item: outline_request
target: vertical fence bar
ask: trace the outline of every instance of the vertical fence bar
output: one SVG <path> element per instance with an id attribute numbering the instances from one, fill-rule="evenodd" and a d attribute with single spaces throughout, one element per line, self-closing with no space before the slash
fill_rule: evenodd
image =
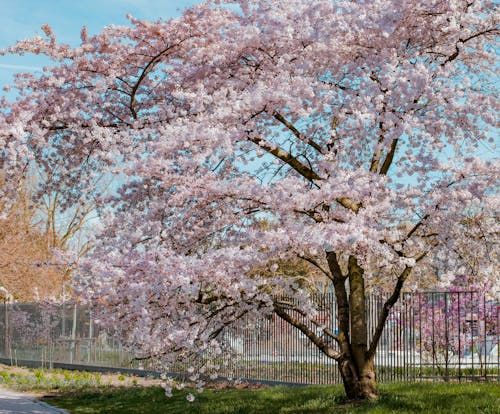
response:
<path id="1" fill-rule="evenodd" d="M 394 328 L 391 324 L 390 328 L 388 325 L 389 331 L 389 360 L 390 375 L 389 377 L 391 382 L 394 381 Z"/>
<path id="2" fill-rule="evenodd" d="M 458 313 L 458 357 L 459 355 L 458 364 L 458 368 L 459 382 L 461 382 L 462 378 L 461 361 L 462 363 L 462 347 L 461 334 L 462 336 L 461 327 L 462 329 L 461 324 L 462 324 L 461 319 L 462 308 L 461 307 L 461 293 L 457 291 L 458 310 L 457 315 Z"/>
<path id="3" fill-rule="evenodd" d="M 448 327 L 449 329 L 448 322 L 448 293 L 446 292 L 444 293 L 445 305 L 445 310 L 444 314 L 445 322 L 445 380 L 449 382 L 449 336 Z"/>
<path id="4" fill-rule="evenodd" d="M 398 377 L 398 365 L 399 365 L 398 361 L 399 339 L 399 329 L 394 324 L 392 319 L 394 311 L 394 307 L 391 309 L 389 318 L 391 319 L 391 327 L 393 334 L 393 343 L 391 355 L 392 355 L 392 381 L 397 381 Z"/>
<path id="5" fill-rule="evenodd" d="M 403 299 L 401 317 L 403 320 L 401 325 L 403 330 L 403 362 L 402 379 L 407 382 L 409 373 L 408 368 L 408 361 L 407 354 L 409 346 L 408 347 L 408 342 L 407 321 L 408 323 L 407 312 L 408 309 L 407 304 L 407 300 L 408 296 L 404 294 Z"/>
<path id="6" fill-rule="evenodd" d="M 272 366 L 271 361 L 273 360 L 269 360 L 270 356 L 273 352 L 272 347 L 272 337 L 271 330 L 273 314 L 266 321 L 266 333 L 267 347 L 266 360 L 267 358 L 266 365 L 266 373 L 267 379 L 271 379 L 272 377 L 271 373 L 272 369 Z"/>
<path id="7" fill-rule="evenodd" d="M 434 315 L 435 310 L 434 307 L 434 300 L 435 296 L 433 291 L 431 294 L 431 305 L 432 325 L 432 342 L 431 346 L 432 358 L 432 375 L 434 378 L 436 370 L 435 372 L 436 366 L 435 368 L 436 354 L 436 342 L 434 334 L 434 328 L 436 324 L 436 323 Z"/>
<path id="8" fill-rule="evenodd" d="M 312 377 L 312 373 L 313 369 L 312 367 L 314 359 L 313 355 L 312 355 L 314 351 L 313 345 L 308 343 L 307 352 L 305 356 L 305 364 L 307 368 L 306 374 L 303 382 L 307 383 L 310 382 L 310 378 Z"/>
<path id="9" fill-rule="evenodd" d="M 326 360 L 324 354 L 320 354 L 320 358 L 318 370 L 319 381 L 320 385 L 325 383 L 325 378 Z M 321 314 L 321 318 L 320 320 L 322 325 L 326 326 L 327 321 L 327 317 L 325 309 L 325 296 L 321 294 L 317 301 L 320 303 Z M 323 335 L 330 345 L 331 342 L 329 337 L 324 334 Z"/>
<path id="10" fill-rule="evenodd" d="M 391 365 L 391 358 L 392 336 L 391 327 L 386 324 L 385 328 L 384 338 L 385 336 L 385 351 L 383 355 L 384 359 L 385 375 L 386 381 L 390 382 L 392 378 Z M 379 306 L 382 302 L 382 296 L 378 296 Z"/>
<path id="11" fill-rule="evenodd" d="M 417 297 L 419 297 L 419 320 L 418 318 L 419 324 L 419 376 L 421 380 L 422 378 L 422 306 L 421 302 L 422 296 L 421 294 Z"/>
<path id="12" fill-rule="evenodd" d="M 336 297 L 333 292 L 330 293 L 331 303 L 331 307 L 332 311 L 337 312 L 337 307 L 338 309 Z M 335 361 L 334 368 L 334 376 L 336 383 L 340 383 L 341 381 L 340 374 L 337 361 L 336 363 Z M 339 326 L 339 322 L 337 317 L 336 316 L 333 318 L 334 328 L 334 332 L 338 332 Z M 333 314 L 336 315 L 336 313 Z"/>
<path id="13" fill-rule="evenodd" d="M 10 351 L 9 328 L 9 313 L 8 309 L 9 307 L 7 299 L 4 299 L 4 341 L 5 353 L 5 357 L 8 357 L 12 358 L 11 355 L 9 356 L 8 355 L 12 353 L 8 351 Z"/>
<path id="14" fill-rule="evenodd" d="M 77 318 L 77 303 L 75 302 L 73 306 L 73 312 L 72 331 L 71 335 L 70 352 L 70 364 L 73 364 L 75 359 L 76 347 L 76 340 Z"/>
<path id="15" fill-rule="evenodd" d="M 250 366 L 251 362 L 250 358 L 251 352 L 251 347 L 250 328 L 248 318 L 249 317 L 245 316 L 246 321 L 248 322 L 246 324 L 245 322 L 243 343 L 245 344 L 245 351 L 243 359 L 244 359 L 245 370 L 244 371 L 244 378 L 251 378 L 250 371 Z"/>
<path id="16" fill-rule="evenodd" d="M 496 316 L 496 323 L 495 327 L 496 339 L 496 347 L 497 359 L 496 363 L 497 371 L 497 381 L 500 382 L 500 300 L 498 292 L 497 292 L 495 296 L 496 296 L 494 303 Z"/>
<path id="17" fill-rule="evenodd" d="M 403 321 L 402 325 L 403 329 L 403 352 L 402 356 L 403 360 L 402 381 L 409 381 L 410 375 L 410 369 L 409 364 L 410 366 L 409 342 L 409 338 L 410 334 L 408 328 L 408 308 L 409 296 L 405 294 L 403 298 L 402 309 L 402 317 Z"/>
<path id="18" fill-rule="evenodd" d="M 410 316 L 410 320 L 411 338 L 412 356 L 412 380 L 416 382 L 416 342 L 415 319 L 415 309 L 414 311 L 415 305 L 414 297 L 412 294 L 411 299 Z"/>
<path id="19" fill-rule="evenodd" d="M 320 357 L 321 355 L 319 351 L 318 353 L 316 348 L 311 348 L 315 351 L 313 357 L 314 362 L 311 367 L 311 378 L 310 382 L 315 383 L 317 383 L 318 373 L 320 361 Z"/>
<path id="20" fill-rule="evenodd" d="M 64 338 L 66 334 L 66 309 L 65 304 L 66 302 L 64 298 L 63 297 L 62 308 L 62 322 L 61 333 L 61 337 L 63 337 Z"/>
<path id="21" fill-rule="evenodd" d="M 284 357 L 285 353 L 285 345 L 282 339 L 288 335 L 288 329 L 289 329 L 288 325 L 285 321 L 281 320 L 278 326 L 278 334 L 276 344 L 277 342 L 277 351 L 275 356 L 276 362 L 278 369 L 277 379 L 284 377 L 284 372 L 285 372 L 284 368 L 286 361 Z M 300 304 L 295 302 L 291 297 L 286 299 L 296 305 L 300 306 Z M 302 317 L 297 313 L 292 310 L 292 315 L 297 318 Z"/>
<path id="22" fill-rule="evenodd" d="M 496 323 L 495 327 L 496 337 L 496 345 L 497 361 L 496 365 L 497 369 L 497 381 L 500 382 L 500 298 L 498 292 L 497 292 L 494 304 L 496 311 Z"/>
<path id="23" fill-rule="evenodd" d="M 88 312 L 89 316 L 89 331 L 88 350 L 88 357 L 87 362 L 90 363 L 92 358 L 93 342 L 93 338 L 94 330 L 93 321 L 92 310 L 90 307 Z"/>
<path id="24" fill-rule="evenodd" d="M 396 379 L 398 382 L 401 378 L 402 372 L 402 357 L 401 359 L 402 351 L 403 331 L 400 326 L 401 325 L 397 324 L 395 325 L 398 339 L 397 344 L 397 349 L 396 354 L 395 352 L 397 362 L 396 373 Z M 397 311 L 400 315 L 401 313 L 401 304 L 399 303 L 398 302 Z M 394 313 L 397 310 L 393 310 Z"/>
<path id="25" fill-rule="evenodd" d="M 469 309 L 470 310 L 470 314 L 471 334 L 471 355 L 472 359 L 471 364 L 472 375 L 473 381 L 475 377 L 474 360 L 474 313 L 472 308 L 473 300 L 473 292 L 471 292 L 470 295 L 471 297 Z"/>
<path id="26" fill-rule="evenodd" d="M 487 357 L 488 346 L 487 341 L 487 323 L 486 300 L 486 296 L 483 292 L 482 296 L 483 302 L 483 336 L 482 353 L 482 357 L 484 374 L 484 378 L 487 379 L 488 366 Z M 480 323 L 480 321 L 479 320 L 478 323 L 478 327 Z"/>
<path id="27" fill-rule="evenodd" d="M 297 358 L 299 370 L 298 369 L 298 374 L 299 382 L 304 382 L 304 378 L 305 372 L 304 374 L 305 369 L 304 358 L 303 360 L 304 354 L 304 350 L 302 345 L 300 342 L 300 335 L 295 335 L 296 347 L 298 351 L 298 358 Z"/>

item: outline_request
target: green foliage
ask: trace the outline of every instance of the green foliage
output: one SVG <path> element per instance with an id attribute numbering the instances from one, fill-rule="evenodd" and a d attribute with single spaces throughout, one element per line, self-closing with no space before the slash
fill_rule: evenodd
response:
<path id="1" fill-rule="evenodd" d="M 88 390 L 54 398 L 44 399 L 49 403 L 67 409 L 71 412 L 91 414 L 96 413 L 124 413 L 167 412 L 171 414 L 225 414 L 236 413 L 283 414 L 360 413 L 387 414 L 394 413 L 458 413 L 465 414 L 469 413 L 498 414 L 500 405 L 500 388 L 498 384 L 484 383 L 466 383 L 460 384 L 428 383 L 404 384 L 403 383 L 380 385 L 381 395 L 379 401 L 353 404 L 344 401 L 342 386 L 277 387 L 255 390 L 209 390 L 197 395 L 194 403 L 188 403 L 185 398 L 189 390 L 175 393 L 173 398 L 166 398 L 162 389 L 158 387 L 142 388 L 119 388 L 103 390 Z"/>
<path id="2" fill-rule="evenodd" d="M 23 391 L 38 390 L 46 391 L 57 390 L 74 390 L 79 389 L 94 388 L 101 385 L 101 376 L 95 373 L 76 371 L 52 370 L 49 373 L 41 369 L 35 369 L 27 373 L 19 372 L 15 372 L 9 373 L 5 371 L 0 371 L 0 384 L 6 385 L 12 388 Z"/>

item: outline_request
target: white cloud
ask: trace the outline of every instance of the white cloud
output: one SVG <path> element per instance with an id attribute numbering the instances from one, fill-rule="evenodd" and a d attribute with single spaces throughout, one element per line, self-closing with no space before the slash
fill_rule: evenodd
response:
<path id="1" fill-rule="evenodd" d="M 0 62 L 0 69 L 16 70 L 35 71 L 43 71 L 42 67 L 34 66 L 23 65 L 7 64 L 1 64 Z"/>

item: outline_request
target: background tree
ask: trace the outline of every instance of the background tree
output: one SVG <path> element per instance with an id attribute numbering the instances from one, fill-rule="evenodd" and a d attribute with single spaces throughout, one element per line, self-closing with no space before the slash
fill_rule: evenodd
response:
<path id="1" fill-rule="evenodd" d="M 72 270 L 60 257 L 71 251 L 72 256 L 82 257 L 91 249 L 86 235 L 88 222 L 94 220 L 95 204 L 81 205 L 63 209 L 60 202 L 60 193 L 56 190 L 35 198 L 35 183 L 42 178 L 37 174 L 31 174 L 26 178 L 10 200 L 2 199 L 0 203 L 0 265 L 0 284 L 5 286 L 17 301 L 30 301 L 44 299 L 58 299 L 71 294 L 70 285 Z M 5 185 L 2 180 L 0 186 Z"/>
<path id="2" fill-rule="evenodd" d="M 0 210 L 4 213 L 0 221 L 0 284 L 6 288 L 15 300 L 31 302 L 38 297 L 60 296 L 64 275 L 63 269 L 45 265 L 53 260 L 53 256 L 50 247 L 47 243 L 47 236 L 34 223 L 35 212 L 29 195 L 25 189 L 17 192 L 15 201 L 10 207 L 7 214 L 5 203 L 0 203 Z"/>
<path id="3" fill-rule="evenodd" d="M 479 145 L 490 145 L 497 126 L 492 110 L 497 104 L 494 42 L 498 33 L 498 15 L 494 1 L 392 0 L 360 1 L 230 1 L 231 7 L 208 3 L 189 9 L 178 19 L 149 23 L 130 18 L 132 27 L 110 27 L 92 38 L 82 29 L 82 44 L 75 48 L 57 42 L 49 26 L 43 26 L 47 38 L 20 42 L 9 50 L 13 53 L 44 53 L 56 63 L 41 76 L 19 75 L 15 83 L 21 96 L 6 107 L 0 122 L 3 163 L 9 166 L 8 182 L 13 182 L 29 159 L 57 159 L 60 165 L 55 183 L 69 202 L 78 203 L 92 192 L 92 181 L 105 170 L 119 175 L 125 183 L 112 200 L 92 258 L 87 263 L 80 287 L 90 298 L 104 302 L 103 317 L 122 332 L 139 356 L 161 359 L 164 364 L 208 351 L 217 356 L 223 330 L 245 317 L 257 319 L 272 312 L 302 332 L 319 350 L 337 361 L 349 399 L 376 398 L 374 357 L 386 319 L 407 280 L 423 278 L 435 257 L 448 257 L 447 266 L 458 267 L 467 258 L 453 253 L 452 246 L 466 246 L 472 239 L 459 229 L 465 209 L 480 205 L 487 221 L 497 202 L 498 162 L 475 157 Z M 308 292 L 291 278 L 249 271 L 300 257 L 315 267 L 334 287 L 338 310 L 338 333 L 315 322 L 315 305 Z M 375 275 L 390 292 L 373 335 L 368 338 L 365 304 L 366 286 Z M 479 280 L 491 278 L 488 255 L 482 255 L 474 276 Z M 484 237 L 473 240 L 480 253 L 496 234 L 486 225 Z M 273 226 L 265 230 L 259 224 L 264 216 L 273 220 Z"/>

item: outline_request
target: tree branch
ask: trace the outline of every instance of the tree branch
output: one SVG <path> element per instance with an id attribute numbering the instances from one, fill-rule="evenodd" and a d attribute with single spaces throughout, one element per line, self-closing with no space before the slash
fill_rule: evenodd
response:
<path id="1" fill-rule="evenodd" d="M 392 140 L 390 149 L 385 159 L 379 172 L 380 175 L 386 175 L 392 163 L 397 146 L 398 138 Z M 384 95 L 384 100 L 382 109 L 382 113 L 386 113 L 386 104 L 385 97 L 388 91 L 388 89 L 382 86 L 381 82 L 373 72 L 369 76 L 371 80 L 372 80 L 378 84 L 379 89 Z M 377 152 L 377 153 L 373 155 L 370 168 L 370 171 L 377 173 L 382 155 L 382 147 Z M 378 147 L 383 143 L 385 138 L 384 133 L 387 132 L 385 131 L 382 120 L 379 124 L 379 128 L 381 132 L 378 142 Z"/>
<path id="2" fill-rule="evenodd" d="M 273 113 L 273 117 L 276 119 L 289 129 L 298 139 L 307 143 L 308 144 L 321 154 L 323 154 L 323 149 L 313 140 L 309 138 L 307 138 L 300 133 L 293 124 L 286 120 L 281 114 L 276 111 Z"/>
<path id="3" fill-rule="evenodd" d="M 323 273 L 331 280 L 333 281 L 333 277 L 330 272 L 325 269 L 314 259 L 310 257 L 304 255 L 300 255 L 299 253 L 298 257 L 310 263 L 317 268 Z"/>
<path id="4" fill-rule="evenodd" d="M 345 285 L 347 275 L 343 275 L 338 261 L 337 254 L 332 251 L 327 251 L 326 254 L 329 269 L 333 277 L 333 282 L 337 306 L 338 328 L 338 335 L 341 352 L 345 355 L 351 355 L 350 340 L 350 325 L 349 302 Z"/>
<path id="5" fill-rule="evenodd" d="M 327 344 L 325 340 L 321 338 L 315 333 L 306 325 L 302 322 L 294 318 L 287 313 L 282 307 L 277 304 L 274 304 L 274 312 L 282 319 L 291 325 L 298 329 L 311 340 L 316 347 L 322 352 L 329 357 L 333 359 L 338 360 L 341 358 L 341 354 L 335 351 Z"/>
<path id="6" fill-rule="evenodd" d="M 491 28 L 471 35 L 464 39 L 460 39 L 456 42 L 455 46 L 455 50 L 451 55 L 447 57 L 445 61 L 441 63 L 441 66 L 445 66 L 448 63 L 454 60 L 459 56 L 460 52 L 460 50 L 458 46 L 459 43 L 464 44 L 473 39 L 484 35 L 492 34 L 496 35 L 500 32 L 498 28 L 496 26 L 495 28 Z"/>
<path id="7" fill-rule="evenodd" d="M 151 59 L 143 69 L 138 79 L 135 83 L 130 94 L 129 108 L 131 112 L 134 119 L 137 119 L 137 112 L 135 108 L 136 99 L 135 99 L 137 91 L 145 77 L 151 72 L 156 64 L 162 56 L 174 47 L 180 45 L 180 42 L 173 45 L 169 45 L 164 49 L 156 55 L 151 58 Z"/>
<path id="8" fill-rule="evenodd" d="M 341 341 L 338 335 L 322 324 L 318 322 L 313 319 L 307 319 L 312 323 L 320 329 L 328 336 L 334 340 L 340 345 Z M 292 310 L 298 313 L 303 317 L 307 318 L 307 314 L 302 310 L 295 305 L 294 303 L 285 301 L 276 301 L 275 304 L 282 307 L 284 306 L 287 307 L 282 310 Z"/>
<path id="9" fill-rule="evenodd" d="M 254 143 L 264 150 L 286 163 L 302 176 L 318 187 L 320 186 L 314 181 L 319 181 L 323 179 L 312 169 L 305 165 L 289 152 L 265 140 L 258 136 L 249 136 L 248 140 Z M 340 197 L 335 200 L 344 207 L 356 213 L 358 212 L 362 205 L 354 201 L 347 197 Z"/>
<path id="10" fill-rule="evenodd" d="M 379 173 L 382 175 L 386 175 L 393 161 L 398 142 L 398 138 L 396 138 L 392 140 L 391 144 L 391 148 L 384 161 L 381 168 Z"/>
<path id="11" fill-rule="evenodd" d="M 391 309 L 398 300 L 404 283 L 412 271 L 413 267 L 407 265 L 398 278 L 392 294 L 386 301 L 384 304 L 381 312 L 378 319 L 376 328 L 371 341 L 370 346 L 367 352 L 367 358 L 369 359 L 374 356 L 385 325 L 387 319 L 389 315 Z M 421 260 L 427 255 L 426 251 L 416 258 L 416 262 Z"/>
<path id="12" fill-rule="evenodd" d="M 314 182 L 314 180 L 321 180 L 321 177 L 313 170 L 302 163 L 295 157 L 290 153 L 275 145 L 257 136 L 247 138 L 254 143 L 267 152 L 273 155 L 289 165 L 298 173 L 309 181 Z"/>

